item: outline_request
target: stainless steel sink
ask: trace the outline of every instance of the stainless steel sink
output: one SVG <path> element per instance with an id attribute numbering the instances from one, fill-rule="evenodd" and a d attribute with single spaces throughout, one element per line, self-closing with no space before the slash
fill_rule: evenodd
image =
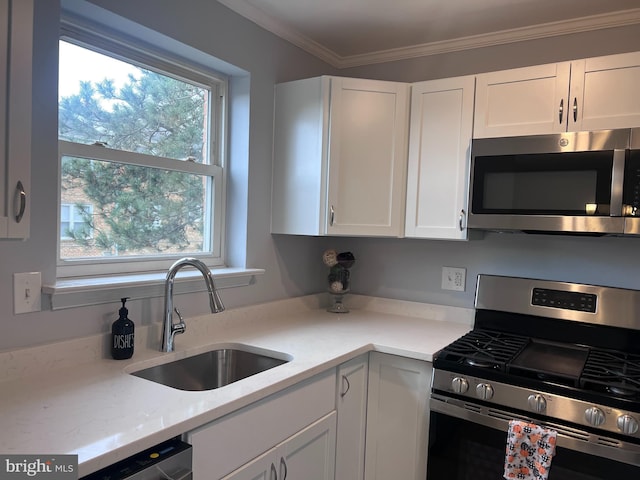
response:
<path id="1" fill-rule="evenodd" d="M 200 391 L 216 389 L 288 362 L 288 360 L 235 348 L 223 348 L 196 355 L 131 373 L 132 375 L 159 383 L 177 389 L 191 391 Z"/>

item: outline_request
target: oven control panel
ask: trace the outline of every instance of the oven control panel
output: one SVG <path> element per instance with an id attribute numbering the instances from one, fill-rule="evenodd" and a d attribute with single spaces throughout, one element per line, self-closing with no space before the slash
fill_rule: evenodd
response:
<path id="1" fill-rule="evenodd" d="M 496 381 L 491 381 L 463 374 L 434 369 L 432 389 L 440 393 L 452 393 L 465 398 L 470 404 L 477 400 L 488 403 L 497 410 L 502 406 L 506 409 L 515 409 L 552 418 L 559 422 L 570 422 L 576 424 L 594 427 L 606 431 L 640 438 L 640 412 L 630 412 L 559 395 L 503 383 Z"/>
<path id="2" fill-rule="evenodd" d="M 593 294 L 555 290 L 540 288 L 533 288 L 532 299 L 532 305 L 543 306 L 568 310 L 575 310 L 584 312 L 595 313 L 596 309 L 597 296 Z"/>

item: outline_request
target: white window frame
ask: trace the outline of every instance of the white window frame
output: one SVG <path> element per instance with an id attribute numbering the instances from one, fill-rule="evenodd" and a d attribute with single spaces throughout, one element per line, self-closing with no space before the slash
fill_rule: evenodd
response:
<path id="1" fill-rule="evenodd" d="M 228 85 L 227 78 L 219 73 L 196 66 L 165 52 L 159 52 L 147 46 L 133 46 L 124 39 L 88 31 L 63 19 L 60 39 L 122 60 L 140 67 L 167 75 L 210 89 L 209 134 L 210 142 L 206 149 L 209 153 L 209 164 L 197 163 L 111 149 L 95 145 L 86 145 L 59 140 L 58 166 L 61 171 L 62 156 L 70 156 L 172 170 L 212 177 L 212 184 L 207 201 L 212 202 L 211 215 L 205 222 L 205 227 L 211 231 L 211 252 L 188 254 L 201 260 L 211 267 L 224 267 L 225 213 L 226 172 L 223 167 L 226 154 L 227 89 Z M 60 218 L 58 218 L 57 253 L 57 278 L 88 277 L 118 274 L 134 274 L 166 271 L 172 263 L 186 254 L 165 254 L 152 257 L 112 257 L 85 259 L 60 259 Z M 61 210 L 60 179 L 58 177 L 58 217 Z"/>
<path id="2" fill-rule="evenodd" d="M 69 219 L 68 221 L 70 230 L 73 231 L 73 226 L 78 223 L 84 225 L 87 223 L 82 219 L 77 221 L 75 216 L 77 211 L 76 204 L 72 203 L 61 203 L 60 207 L 60 212 L 61 218 L 59 227 L 60 235 L 60 241 L 66 241 L 71 240 L 74 238 L 66 235 L 62 228 L 62 207 L 69 207 Z M 89 204 L 82 204 L 83 207 L 87 207 L 93 213 L 93 205 Z M 91 233 L 90 237 L 93 237 L 92 231 Z"/>

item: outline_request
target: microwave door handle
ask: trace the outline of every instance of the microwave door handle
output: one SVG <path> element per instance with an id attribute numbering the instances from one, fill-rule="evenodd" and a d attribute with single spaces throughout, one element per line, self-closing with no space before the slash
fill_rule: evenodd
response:
<path id="1" fill-rule="evenodd" d="M 610 216 L 622 216 L 623 184 L 624 179 L 625 161 L 626 150 L 622 149 L 614 149 L 611 191 Z"/>

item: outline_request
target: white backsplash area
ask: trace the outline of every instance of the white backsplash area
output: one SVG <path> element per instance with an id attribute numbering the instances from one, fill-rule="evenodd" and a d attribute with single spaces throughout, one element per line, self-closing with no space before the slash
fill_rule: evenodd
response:
<path id="1" fill-rule="evenodd" d="M 91 363 L 102 360 L 106 362 L 116 362 L 123 366 L 157 356 L 161 341 L 161 323 L 157 322 L 148 326 L 136 326 L 134 356 L 129 360 L 113 360 L 110 355 L 110 333 L 8 351 L 0 352 L 0 382 L 26 376 L 45 373 L 49 371 Z M 185 319 L 187 326 L 185 334 L 176 336 L 176 341 L 179 346 L 182 338 L 210 338 L 213 330 L 224 329 L 226 325 L 248 325 L 277 317 L 290 317 L 296 313 L 325 308 L 329 303 L 328 294 L 322 293 L 227 310 L 216 315 L 208 314 Z M 473 321 L 473 310 L 461 308 L 355 295 L 346 295 L 345 302 L 349 308 L 393 315 L 453 322 L 471 325 Z M 349 314 L 337 314 L 344 315 L 344 321 L 348 322 Z"/>

